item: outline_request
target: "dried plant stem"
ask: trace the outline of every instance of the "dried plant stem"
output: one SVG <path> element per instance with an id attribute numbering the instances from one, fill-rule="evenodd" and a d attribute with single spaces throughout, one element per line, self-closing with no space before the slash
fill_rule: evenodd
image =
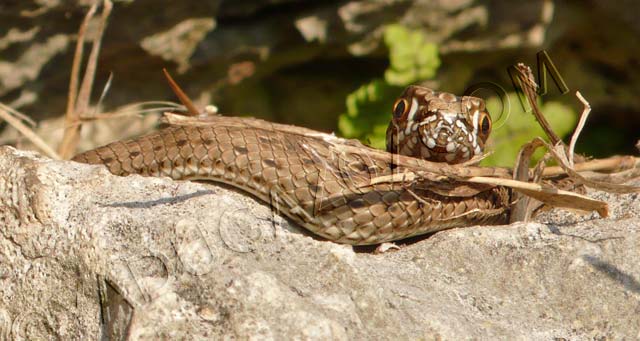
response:
<path id="1" fill-rule="evenodd" d="M 540 138 L 536 138 L 540 143 L 544 144 L 554 158 L 572 180 L 591 188 L 612 193 L 640 193 L 640 187 L 637 187 L 619 184 L 604 182 L 588 179 L 580 174 L 570 165 L 569 165 L 565 155 L 560 154 L 557 148 L 555 148 Z"/>
<path id="2" fill-rule="evenodd" d="M 568 160 L 571 166 L 575 165 L 574 164 L 574 153 L 575 145 L 580 134 L 585 124 L 591 110 L 590 104 L 586 100 L 579 91 L 576 91 L 576 97 L 582 102 L 584 106 L 583 113 L 582 113 L 578 124 L 570 141 L 569 148 L 569 156 Z"/>
<path id="3" fill-rule="evenodd" d="M 574 164 L 574 170 L 578 172 L 591 171 L 618 171 L 636 167 L 640 167 L 640 159 L 632 156 L 616 156 L 611 158 L 601 159 L 596 159 L 580 163 Z M 543 176 L 547 177 L 561 175 L 566 173 L 562 167 L 558 166 L 547 167 L 543 172 Z"/>
<path id="4" fill-rule="evenodd" d="M 172 77 L 167 70 L 163 67 L 163 72 L 171 88 L 182 104 L 186 107 L 188 111 L 187 116 L 199 116 L 200 113 L 191 100 Z"/>
<path id="5" fill-rule="evenodd" d="M 108 18 L 112 9 L 112 4 L 110 0 L 103 0 L 103 9 L 100 23 L 97 34 L 90 53 L 76 105 L 76 113 L 82 113 L 87 112 L 90 100 L 91 93 L 95 77 L 95 73 L 97 68 L 97 62 L 101 46 L 102 39 L 107 23 Z"/>
<path id="6" fill-rule="evenodd" d="M 97 10 L 97 3 L 94 3 L 86 14 L 84 19 L 79 29 L 77 39 L 76 47 L 73 60 L 69 86 L 66 113 L 66 119 L 67 119 L 73 116 L 75 111 L 75 106 L 78 90 L 79 75 L 80 67 L 83 57 L 85 33 L 89 22 Z"/>
<path id="7" fill-rule="evenodd" d="M 534 116 L 549 138 L 553 146 L 563 142 L 553 130 L 538 106 L 537 99 L 537 92 L 538 86 L 535 81 L 531 68 L 522 63 L 519 63 L 516 68 L 519 72 L 519 76 L 521 83 L 522 89 L 532 108 Z"/>
<path id="8" fill-rule="evenodd" d="M 608 217 L 608 207 L 606 202 L 590 198 L 581 194 L 550 187 L 546 187 L 540 184 L 507 179 L 500 179 L 485 177 L 473 177 L 466 180 L 470 182 L 489 184 L 509 187 L 528 196 L 536 199 L 551 206 L 575 209 L 586 211 L 597 211 L 601 217 Z"/>
<path id="9" fill-rule="evenodd" d="M 70 145 L 75 137 L 74 135 L 79 132 L 80 126 L 77 124 L 79 115 L 75 110 L 78 91 L 79 76 L 80 68 L 83 57 L 86 29 L 90 20 L 92 19 L 97 9 L 98 4 L 94 3 L 87 12 L 78 32 L 76 47 L 71 71 L 67 104 L 64 123 L 65 127 L 62 141 L 58 148 L 58 152 L 64 157 L 70 154 Z"/>
<path id="10" fill-rule="evenodd" d="M 70 158 L 74 153 L 78 142 L 81 125 L 79 123 L 81 115 L 87 112 L 99 54 L 102 39 L 112 7 L 112 2 L 109 0 L 104 0 L 101 19 L 97 34 L 94 41 L 84 74 L 82 84 L 78 92 L 78 85 L 80 66 L 82 62 L 86 29 L 88 23 L 93 17 L 97 9 L 97 4 L 92 5 L 79 29 L 78 37 L 71 74 L 67 108 L 65 116 L 65 128 L 63 138 L 58 150 L 60 156 L 64 159 Z"/>
<path id="11" fill-rule="evenodd" d="M 4 104 L 0 103 L 0 118 L 4 119 L 9 124 L 17 130 L 29 140 L 44 153 L 51 158 L 56 159 L 60 159 L 60 156 L 43 140 L 30 128 L 26 125 L 19 119 L 15 117 L 17 112 Z"/>
<path id="12" fill-rule="evenodd" d="M 513 180 L 525 182 L 530 181 L 531 175 L 530 177 L 529 163 L 533 154 L 541 145 L 534 140 L 522 146 L 518 154 L 513 172 Z M 529 207 L 531 198 L 520 192 L 513 193 L 511 208 L 510 223 L 522 221 L 526 222 L 531 218 L 532 211 Z"/>

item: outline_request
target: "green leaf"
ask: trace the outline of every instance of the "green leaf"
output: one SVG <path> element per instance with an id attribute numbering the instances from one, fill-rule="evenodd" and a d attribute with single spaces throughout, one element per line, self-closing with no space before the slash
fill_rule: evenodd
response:
<path id="1" fill-rule="evenodd" d="M 437 71 L 441 64 L 437 46 L 427 41 L 426 37 L 418 30 L 410 30 L 402 25 L 394 24 L 386 27 L 384 34 L 384 41 L 389 50 L 390 65 L 384 73 L 384 79 L 377 79 L 363 85 L 346 97 L 346 112 L 339 117 L 338 124 L 339 134 L 349 138 L 357 138 L 378 148 L 385 148 L 386 129 L 391 116 L 392 104 L 405 86 L 435 77 Z M 510 107 L 503 103 L 496 97 L 487 100 L 487 106 L 494 122 L 493 132 L 486 148 L 487 151 L 495 152 L 481 164 L 488 165 L 512 166 L 521 146 L 538 136 L 545 135 L 531 113 L 524 113 L 517 94 L 511 92 L 508 96 Z M 557 134 L 563 137 L 571 132 L 576 123 L 576 114 L 568 107 L 557 102 L 540 103 L 541 109 Z M 501 115 L 503 105 L 509 112 Z M 543 154 L 541 151 L 533 156 L 539 158 Z"/>
<path id="2" fill-rule="evenodd" d="M 494 127 L 485 150 L 494 153 L 480 164 L 487 166 L 502 166 L 513 167 L 518 153 L 522 145 L 529 142 L 536 137 L 547 137 L 531 112 L 524 112 L 515 93 L 509 93 L 508 97 L 510 105 L 510 112 L 501 113 L 501 111 L 508 110 L 509 106 L 504 106 L 500 99 L 496 97 L 489 98 L 486 102 L 487 108 L 491 115 Z M 571 133 L 577 121 L 577 115 L 572 109 L 558 102 L 539 103 L 540 108 L 554 130 L 559 136 L 564 137 Z M 539 150 L 533 155 L 532 162 L 539 160 L 544 154 L 544 150 Z"/>
<path id="3" fill-rule="evenodd" d="M 349 138 L 357 138 L 378 148 L 385 148 L 385 143 L 387 125 L 391 118 L 391 111 L 394 101 L 401 93 L 404 87 L 434 77 L 440 64 L 437 46 L 432 43 L 428 43 L 421 31 L 408 29 L 401 25 L 396 24 L 385 27 L 384 41 L 389 50 L 390 65 L 384 74 L 384 79 L 377 79 L 363 85 L 347 96 L 346 101 L 346 112 L 339 117 L 338 128 L 340 134 Z"/>
<path id="4" fill-rule="evenodd" d="M 384 42 L 388 47 L 396 42 L 408 41 L 409 32 L 407 28 L 399 24 L 391 24 L 393 25 L 388 25 L 385 29 L 383 36 L 384 36 Z"/>
<path id="5" fill-rule="evenodd" d="M 413 83 L 416 78 L 414 70 L 407 71 L 401 72 L 394 70 L 389 69 L 385 71 L 385 80 L 390 84 L 401 86 Z"/>
<path id="6" fill-rule="evenodd" d="M 385 73 L 385 79 L 388 83 L 400 86 L 405 86 L 409 84 L 434 77 L 440 64 L 437 48 L 435 44 L 426 42 L 424 35 L 419 31 L 409 31 L 403 27 L 395 25 L 391 25 L 387 29 L 385 36 L 385 42 L 389 49 L 390 67 Z"/>

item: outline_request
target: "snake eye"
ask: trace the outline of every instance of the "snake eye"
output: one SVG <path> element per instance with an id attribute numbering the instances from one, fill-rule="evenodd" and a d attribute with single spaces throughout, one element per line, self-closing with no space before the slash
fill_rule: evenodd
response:
<path id="1" fill-rule="evenodd" d="M 393 108 L 393 114 L 395 118 L 399 118 L 400 117 L 406 113 L 408 109 L 408 103 L 406 99 L 402 98 L 396 101 Z"/>
<path id="2" fill-rule="evenodd" d="M 480 129 L 480 134 L 484 141 L 485 140 L 487 139 L 491 131 L 491 128 L 492 124 L 491 119 L 488 113 L 484 111 L 480 113 L 479 121 L 478 121 Z"/>

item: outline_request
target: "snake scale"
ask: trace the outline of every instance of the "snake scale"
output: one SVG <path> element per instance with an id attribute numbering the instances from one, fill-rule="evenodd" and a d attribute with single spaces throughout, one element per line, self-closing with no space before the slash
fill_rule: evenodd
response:
<path id="1" fill-rule="evenodd" d="M 334 242 L 358 245 L 378 244 L 455 227 L 508 222 L 510 190 L 499 186 L 464 185 L 433 179 L 422 180 L 418 186 L 400 182 L 372 183 L 372 178 L 410 171 L 419 171 L 419 166 L 397 165 L 394 161 L 395 153 L 423 159 L 435 166 L 463 162 L 482 152 L 490 130 L 490 119 L 482 100 L 474 97 L 459 97 L 412 85 L 396 100 L 387 134 L 387 153 L 369 148 L 354 140 L 347 140 L 308 129 L 247 118 L 212 116 L 197 124 L 174 125 L 135 139 L 115 142 L 74 156 L 73 161 L 91 164 L 104 164 L 111 173 L 118 175 L 166 176 L 173 179 L 214 181 L 228 184 L 271 204 L 288 217 L 313 233 Z"/>

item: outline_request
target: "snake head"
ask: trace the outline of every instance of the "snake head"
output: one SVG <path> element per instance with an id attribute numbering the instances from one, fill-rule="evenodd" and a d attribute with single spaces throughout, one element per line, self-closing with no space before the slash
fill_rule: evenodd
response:
<path id="1" fill-rule="evenodd" d="M 395 102 L 392 112 L 393 117 L 387 129 L 387 151 L 400 154 L 437 162 L 446 162 L 450 164 L 460 163 L 468 160 L 483 153 L 484 147 L 491 130 L 491 120 L 483 99 L 469 96 L 460 97 L 444 92 L 437 92 L 428 88 L 419 86 L 409 86 Z"/>

